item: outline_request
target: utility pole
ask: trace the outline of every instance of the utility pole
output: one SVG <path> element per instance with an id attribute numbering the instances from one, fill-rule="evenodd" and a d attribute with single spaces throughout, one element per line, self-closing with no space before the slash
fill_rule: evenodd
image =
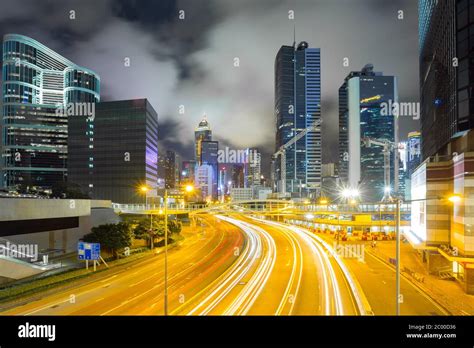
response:
<path id="1" fill-rule="evenodd" d="M 164 213 L 165 243 L 165 270 L 164 291 L 164 315 L 167 316 L 168 314 L 168 219 L 167 214 L 168 194 L 167 189 L 165 189 L 164 204 Z"/>
<path id="2" fill-rule="evenodd" d="M 397 196 L 396 201 L 396 315 L 399 316 L 400 314 L 400 302 L 401 298 L 400 289 L 400 203 L 401 201 Z"/>

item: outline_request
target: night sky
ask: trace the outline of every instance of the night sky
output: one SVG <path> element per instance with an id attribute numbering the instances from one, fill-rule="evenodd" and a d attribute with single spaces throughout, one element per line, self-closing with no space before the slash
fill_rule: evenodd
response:
<path id="1" fill-rule="evenodd" d="M 198 0 L 176 1 L 84 0 L 76 1 L 0 0 L 0 34 L 15 33 L 30 36 L 78 64 L 94 70 L 101 76 L 101 100 L 148 98 L 159 114 L 159 128 L 160 146 L 175 150 L 185 159 L 193 158 L 193 131 L 205 112 L 215 138 L 221 142 L 220 147 L 229 146 L 234 149 L 241 149 L 251 146 L 259 147 L 263 153 L 266 173 L 274 144 L 275 123 L 273 110 L 274 98 L 274 60 L 280 46 L 293 44 L 293 29 L 296 25 L 296 41 L 307 41 L 311 47 L 320 47 L 322 55 L 323 162 L 337 161 L 337 92 L 345 76 L 352 70 L 359 70 L 367 63 L 372 63 L 377 70 L 399 78 L 399 101 L 404 102 L 419 102 L 418 79 L 418 66 L 417 1 L 413 0 L 257 0 Z M 401 119 L 401 139 L 406 138 L 407 132 L 418 129 L 418 122 L 406 117 Z M 343 67 L 344 56 L 349 58 L 349 67 Z M 287 13 L 294 10 L 295 20 L 290 20 Z M 239 58 L 240 67 L 234 67 L 234 58 Z M 127 68 L 123 62 L 128 56 L 131 64 Z M 184 10 L 185 20 L 179 19 L 180 10 Z M 75 10 L 75 19 L 70 19 L 70 10 Z M 403 20 L 398 19 L 399 10 L 403 10 Z M 184 106 L 184 114 L 179 113 L 180 104 Z"/>

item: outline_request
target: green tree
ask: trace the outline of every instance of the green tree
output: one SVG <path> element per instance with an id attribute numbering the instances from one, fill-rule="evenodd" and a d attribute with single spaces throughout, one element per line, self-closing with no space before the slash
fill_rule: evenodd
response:
<path id="1" fill-rule="evenodd" d="M 181 232 L 182 228 L 182 224 L 180 221 L 174 220 L 168 220 L 168 228 L 170 233 L 174 233 L 178 234 Z"/>
<path id="2" fill-rule="evenodd" d="M 102 247 L 111 251 L 115 258 L 118 258 L 118 253 L 121 249 L 132 246 L 133 231 L 130 224 L 125 222 L 121 222 L 117 224 L 108 224 L 100 225 L 91 229 L 91 233 L 84 236 L 83 240 L 86 242 L 96 243 L 100 243 Z"/>
<path id="3" fill-rule="evenodd" d="M 154 238 L 164 236 L 164 224 L 163 220 L 160 220 L 156 218 L 153 218 L 151 223 L 149 218 L 145 218 L 137 221 L 137 222 L 133 231 L 134 235 L 136 239 L 150 240 L 150 247 L 153 248 L 153 242 Z"/>

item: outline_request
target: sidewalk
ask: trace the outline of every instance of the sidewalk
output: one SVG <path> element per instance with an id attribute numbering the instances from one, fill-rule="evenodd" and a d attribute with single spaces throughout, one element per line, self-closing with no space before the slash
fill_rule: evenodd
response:
<path id="1" fill-rule="evenodd" d="M 454 315 L 474 315 L 474 295 L 470 295 L 466 294 L 455 280 L 443 280 L 436 276 L 428 274 L 427 270 L 416 250 L 412 248 L 408 242 L 401 243 L 400 250 L 401 265 L 402 274 L 407 276 L 412 282 L 424 290 L 432 298 L 450 311 Z M 389 258 L 395 258 L 396 250 L 396 246 L 395 241 L 378 241 L 375 248 L 370 247 L 370 242 L 366 242 L 365 250 L 382 259 L 390 265 Z"/>

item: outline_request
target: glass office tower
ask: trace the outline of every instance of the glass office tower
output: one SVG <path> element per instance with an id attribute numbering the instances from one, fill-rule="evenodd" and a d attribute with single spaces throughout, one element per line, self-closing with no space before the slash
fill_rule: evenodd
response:
<path id="1" fill-rule="evenodd" d="M 275 106 L 276 128 L 276 151 L 299 133 L 321 119 L 320 48 L 309 48 L 308 43 L 303 41 L 297 46 L 281 46 L 275 61 Z M 275 161 L 275 178 L 279 192 L 288 192 L 296 196 L 308 196 L 313 195 L 320 189 L 322 157 L 321 136 L 321 130 L 309 132 L 294 144 L 288 147 L 285 152 L 285 168 L 281 168 L 281 156 Z"/>
<path id="2" fill-rule="evenodd" d="M 408 133 L 407 150 L 407 172 L 410 177 L 421 162 L 421 132 L 416 131 Z"/>
<path id="3" fill-rule="evenodd" d="M 208 195 L 211 196 L 212 200 L 218 200 L 218 141 L 201 141 L 201 156 L 200 160 L 201 166 L 208 167 L 211 185 L 208 189 Z"/>
<path id="4" fill-rule="evenodd" d="M 459 131 L 474 127 L 474 119 L 471 112 L 473 105 L 469 90 L 474 84 L 474 78 L 469 78 L 470 54 L 474 45 L 474 41 L 469 39 L 474 33 L 474 29 L 470 29 L 469 23 L 474 23 L 474 7 L 469 8 L 469 0 L 445 0 L 441 1 L 429 0 L 419 0 L 419 41 L 420 55 L 419 59 L 420 69 L 421 129 L 421 144 L 422 160 L 435 155 L 448 143 L 453 135 Z M 449 150 L 445 149 L 440 154 L 449 156 Z"/>
<path id="5" fill-rule="evenodd" d="M 207 120 L 205 114 L 203 118 L 200 122 L 195 130 L 195 159 L 198 164 L 201 164 L 201 143 L 204 141 L 211 141 L 212 139 L 212 132 L 210 128 L 210 126 Z"/>
<path id="6" fill-rule="evenodd" d="M 28 37 L 15 34 L 6 34 L 3 39 L 2 102 L 3 117 L 1 121 L 2 139 L 2 161 L 0 165 L 2 172 L 0 183 L 3 187 L 14 188 L 21 185 L 31 187 L 49 188 L 56 183 L 65 181 L 67 176 L 67 137 L 68 127 L 66 109 L 71 103 L 85 110 L 90 110 L 87 104 L 99 102 L 100 98 L 100 80 L 98 75 L 92 71 L 77 65 L 40 43 Z"/>
<path id="7" fill-rule="evenodd" d="M 158 177 L 157 169 L 158 157 L 158 115 L 147 99 L 134 99 L 96 103 L 96 117 L 92 121 L 82 117 L 69 116 L 69 132 L 68 136 L 69 154 L 68 169 L 70 182 L 79 185 L 84 193 L 95 199 L 111 200 L 116 203 L 145 203 L 144 194 L 138 189 L 145 184 L 149 189 L 145 195 L 156 198 Z"/>
<path id="8" fill-rule="evenodd" d="M 386 140 L 392 143 L 397 142 L 395 119 L 394 115 L 385 115 L 381 112 L 384 104 L 389 105 L 398 102 L 396 77 L 392 76 L 384 76 L 379 72 L 373 72 L 373 65 L 367 64 L 361 71 L 349 73 L 339 91 L 339 173 L 342 185 L 353 189 L 358 187 L 362 192 L 364 200 L 378 201 L 384 196 L 384 158 L 382 146 L 362 146 L 361 141 L 366 137 L 382 142 Z M 395 153 L 391 151 L 391 171 L 390 175 L 392 183 L 394 176 L 394 161 Z"/>
<path id="9" fill-rule="evenodd" d="M 195 130 L 195 156 L 196 161 L 195 178 L 195 183 L 201 191 L 202 197 L 204 200 L 209 199 L 214 200 L 218 199 L 218 141 L 212 141 L 212 131 L 205 115 Z"/>

